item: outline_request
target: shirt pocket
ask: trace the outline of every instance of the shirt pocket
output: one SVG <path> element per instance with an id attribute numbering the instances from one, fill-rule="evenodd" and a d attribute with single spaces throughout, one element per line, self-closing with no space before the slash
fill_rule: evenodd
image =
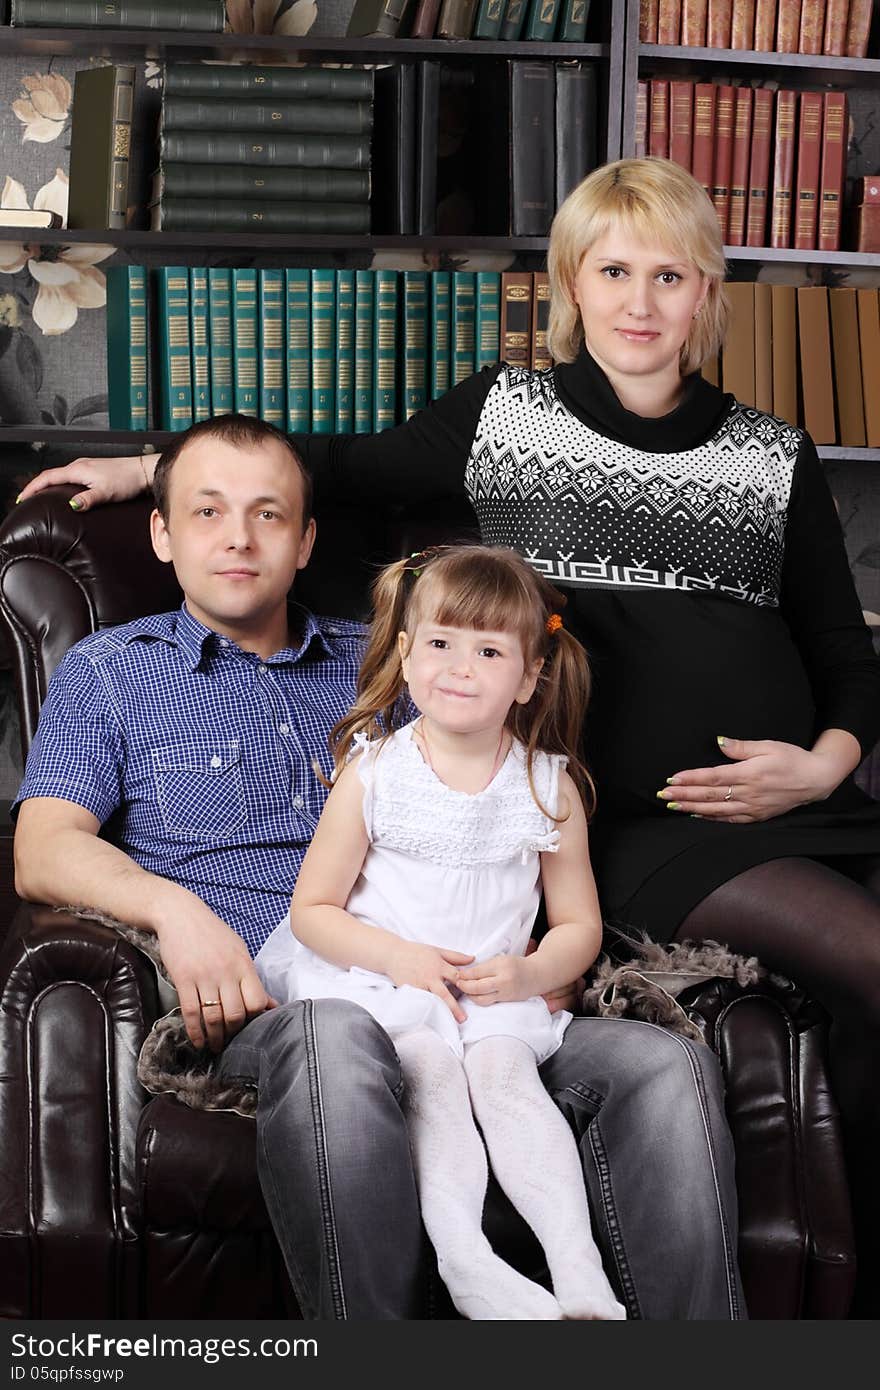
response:
<path id="1" fill-rule="evenodd" d="M 223 839 L 246 824 L 247 812 L 241 762 L 241 752 L 238 740 L 217 740 L 209 743 L 182 742 L 151 750 L 157 798 L 164 829 L 170 834 L 187 838 Z"/>

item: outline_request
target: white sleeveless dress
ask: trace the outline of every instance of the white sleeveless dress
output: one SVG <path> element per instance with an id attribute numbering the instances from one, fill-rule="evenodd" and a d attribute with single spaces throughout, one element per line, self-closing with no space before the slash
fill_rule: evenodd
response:
<path id="1" fill-rule="evenodd" d="M 364 787 L 363 810 L 369 845 L 361 873 L 345 907 L 357 919 L 395 932 L 404 939 L 473 954 L 477 963 L 499 954 L 524 954 L 540 899 L 540 853 L 558 849 L 559 829 L 537 806 L 528 783 L 525 747 L 514 741 L 500 769 L 485 790 L 473 795 L 448 788 L 425 762 L 413 738 L 411 723 L 381 743 L 359 739 L 358 772 Z M 272 933 L 254 962 L 267 991 L 281 1003 L 300 998 L 337 997 L 361 1004 L 393 1038 L 418 1027 L 432 1027 L 460 1057 L 465 1046 L 489 1035 L 513 1035 L 530 1045 L 539 1064 L 558 1048 L 572 1015 L 564 1011 L 551 1015 L 543 998 L 481 1006 L 463 995 L 459 998 L 467 1019 L 459 1025 L 445 1003 L 429 992 L 407 985 L 396 987 L 389 977 L 356 967 L 347 970 L 323 960 L 293 936 L 287 916 Z M 533 777 L 541 803 L 551 811 L 557 810 L 559 773 L 567 759 L 539 752 L 534 760 Z"/>

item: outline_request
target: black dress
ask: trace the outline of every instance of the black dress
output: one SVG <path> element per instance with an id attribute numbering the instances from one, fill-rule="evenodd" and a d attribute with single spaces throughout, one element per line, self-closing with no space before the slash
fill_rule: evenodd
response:
<path id="1" fill-rule="evenodd" d="M 880 731 L 880 668 L 856 597 L 834 504 L 811 439 L 782 420 L 748 408 L 693 374 L 675 411 L 658 420 L 626 412 L 600 368 L 583 348 L 576 361 L 541 374 L 499 365 L 473 376 L 400 428 L 375 436 L 296 437 L 316 476 L 317 493 L 364 500 L 427 501 L 468 492 L 485 542 L 514 546 L 569 596 L 564 622 L 586 645 L 594 670 L 594 694 L 587 725 L 587 755 L 598 786 L 598 812 L 591 828 L 592 848 L 605 920 L 667 940 L 695 904 L 727 879 L 765 860 L 795 855 L 823 858 L 880 852 L 880 807 L 847 778 L 829 798 L 759 824 L 725 825 L 671 811 L 655 796 L 672 774 L 690 768 L 727 764 L 715 738 L 776 739 L 808 748 L 826 727 L 851 732 L 867 754 Z"/>

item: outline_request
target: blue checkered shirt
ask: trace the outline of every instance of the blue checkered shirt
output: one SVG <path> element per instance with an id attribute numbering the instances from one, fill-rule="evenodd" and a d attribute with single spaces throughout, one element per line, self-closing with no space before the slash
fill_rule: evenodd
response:
<path id="1" fill-rule="evenodd" d="M 286 911 L 297 874 L 327 795 L 311 766 L 316 759 L 326 774 L 332 765 L 326 740 L 331 726 L 351 706 L 366 629 L 352 622 L 317 617 L 293 605 L 290 629 L 302 634 L 301 646 L 263 660 L 198 623 L 185 608 L 149 617 L 87 637 L 68 652 L 52 678 L 17 800 L 52 796 L 83 806 L 101 822 L 101 833 L 146 870 L 188 887 L 241 935 L 254 955 Z"/>

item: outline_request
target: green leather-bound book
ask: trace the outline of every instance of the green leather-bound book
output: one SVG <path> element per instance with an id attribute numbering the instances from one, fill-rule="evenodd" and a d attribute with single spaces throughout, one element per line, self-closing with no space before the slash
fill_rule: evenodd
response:
<path id="1" fill-rule="evenodd" d="M 452 387 L 473 373 L 475 361 L 475 273 L 467 271 L 457 271 L 453 273 L 452 298 L 452 327 L 451 331 L 452 345 Z"/>
<path id="2" fill-rule="evenodd" d="M 263 166 L 365 170 L 370 168 L 371 142 L 369 135 L 359 135 L 284 132 L 267 134 L 229 131 L 219 132 L 204 130 L 162 130 L 160 137 L 161 165 L 178 163 Z"/>
<path id="3" fill-rule="evenodd" d="M 335 433 L 352 433 L 354 429 L 355 281 L 355 271 L 341 268 L 336 273 L 336 378 Z"/>
<path id="4" fill-rule="evenodd" d="M 430 398 L 435 399 L 449 390 L 451 378 L 450 345 L 451 297 L 451 274 L 447 271 L 434 271 L 431 277 L 431 321 L 432 325 L 430 351 Z"/>
<path id="5" fill-rule="evenodd" d="M 82 28 L 128 28 L 146 30 L 186 31 L 220 33 L 225 26 L 225 0 L 12 0 L 12 24 L 21 27 Z"/>
<path id="6" fill-rule="evenodd" d="M 373 429 L 374 405 L 374 387 L 373 350 L 376 285 L 374 272 L 370 270 L 357 270 L 355 292 L 355 418 L 354 429 L 356 434 L 371 433 Z"/>
<path id="7" fill-rule="evenodd" d="M 365 68 L 336 69 L 317 66 L 297 67 L 258 66 L 247 63 L 175 63 L 166 64 L 162 87 L 166 96 L 222 97 L 231 100 L 249 99 L 270 100 L 311 100 L 327 98 L 349 100 L 370 99 L 373 91 L 373 71 Z"/>
<path id="8" fill-rule="evenodd" d="M 211 417 L 211 407 L 209 365 L 208 306 L 207 274 L 205 267 L 190 267 L 190 328 L 193 398 L 193 416 L 195 423 Z"/>
<path id="9" fill-rule="evenodd" d="M 145 266 L 110 266 L 106 271 L 106 312 L 109 418 L 110 428 L 125 430 L 148 430 L 149 424 L 147 310 L 147 272 Z"/>
<path id="10" fill-rule="evenodd" d="M 552 40 L 557 24 L 560 0 L 530 0 L 523 38 L 528 41 L 539 41 L 548 42 Z"/>
<path id="11" fill-rule="evenodd" d="M 264 206 L 273 202 L 368 203 L 370 194 L 370 174 L 366 170 L 303 168 L 265 165 L 164 163 L 155 180 L 152 197 L 154 202 L 167 199 L 206 200 L 244 200 Z"/>
<path id="12" fill-rule="evenodd" d="M 266 134 L 289 133 L 307 134 L 368 135 L 372 128 L 373 109 L 371 101 L 284 101 L 273 103 L 250 101 L 233 101 L 223 98 L 166 97 L 163 105 L 162 122 L 163 131 L 200 131 Z M 545 4 L 557 1 L 544 0 Z"/>
<path id="13" fill-rule="evenodd" d="M 528 4 L 528 0 L 507 0 L 499 38 L 504 41 L 514 41 L 519 40 L 524 26 Z"/>
<path id="14" fill-rule="evenodd" d="M 505 0 L 480 0 L 478 8 L 472 38 L 477 39 L 494 40 L 499 39 L 505 6 Z"/>
<path id="15" fill-rule="evenodd" d="M 231 413 L 233 409 L 232 338 L 231 325 L 231 270 L 211 266 L 208 270 L 209 361 L 211 394 L 211 411 L 214 416 Z"/>
<path id="16" fill-rule="evenodd" d="M 335 420 L 335 302 L 336 294 L 335 271 L 331 269 L 311 269 L 311 399 L 311 433 L 333 433 Z"/>
<path id="17" fill-rule="evenodd" d="M 479 371 L 485 366 L 491 366 L 500 360 L 500 274 L 496 272 L 476 272 L 475 327 L 475 370 Z"/>
<path id="18" fill-rule="evenodd" d="M 257 329 L 257 271 L 252 268 L 236 268 L 232 270 L 233 321 L 233 399 L 235 412 L 257 417 L 259 405 Z"/>
<path id="19" fill-rule="evenodd" d="M 311 421 L 311 358 L 310 335 L 310 271 L 304 268 L 288 268 L 285 272 L 286 313 L 287 407 L 287 430 L 291 433 L 309 433 Z"/>
<path id="20" fill-rule="evenodd" d="M 427 404 L 427 371 L 428 273 L 424 271 L 405 271 L 403 275 L 403 420 L 408 420 Z"/>
<path id="21" fill-rule="evenodd" d="M 79 230 L 125 228 L 129 196 L 129 160 L 135 68 L 127 65 L 83 69 L 76 74 L 71 119 L 68 214 L 67 226 Z"/>
<path id="22" fill-rule="evenodd" d="M 561 7 L 557 40 L 563 42 L 583 42 L 585 38 L 589 9 L 590 0 L 561 0 Z"/>
<path id="23" fill-rule="evenodd" d="M 158 337 L 157 354 L 159 374 L 160 430 L 183 431 L 193 423 L 188 267 L 182 266 L 164 266 L 154 269 L 157 298 L 157 317 Z"/>
<path id="24" fill-rule="evenodd" d="M 374 431 L 379 432 L 395 426 L 397 422 L 397 391 L 396 384 L 398 331 L 398 271 L 380 269 L 375 271 L 376 287 L 374 330 L 374 373 L 375 391 L 373 425 Z"/>
<path id="25" fill-rule="evenodd" d="M 284 275 L 281 269 L 260 269 L 259 282 L 260 401 L 259 410 L 260 418 L 280 429 L 284 429 L 286 417 L 284 327 L 285 316 L 284 297 Z"/>

